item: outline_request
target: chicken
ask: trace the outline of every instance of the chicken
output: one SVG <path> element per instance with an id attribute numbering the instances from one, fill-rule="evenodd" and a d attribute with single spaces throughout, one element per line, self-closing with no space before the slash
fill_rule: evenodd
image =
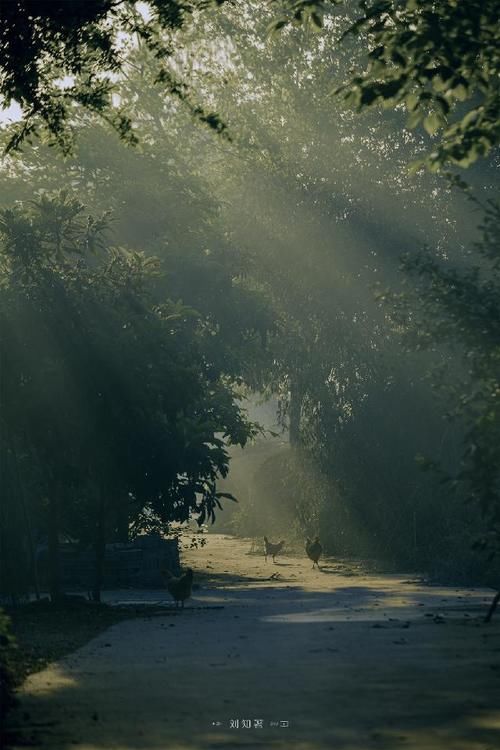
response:
<path id="1" fill-rule="evenodd" d="M 265 553 L 265 557 L 266 563 L 268 555 L 271 555 L 273 559 L 273 562 L 275 562 L 275 555 L 281 552 L 282 548 L 283 548 L 285 543 L 283 540 L 277 543 L 269 542 L 268 538 L 265 535 L 264 539 Z"/>
<path id="2" fill-rule="evenodd" d="M 313 542 L 310 538 L 307 538 L 305 547 L 306 553 L 309 559 L 313 561 L 313 570 L 315 565 L 319 568 L 318 562 L 321 556 L 323 549 L 318 536 L 316 536 Z"/>
<path id="3" fill-rule="evenodd" d="M 189 568 L 179 577 L 174 576 L 171 572 L 163 568 L 161 572 L 165 580 L 167 589 L 175 601 L 176 609 L 180 601 L 181 605 L 181 608 L 184 608 L 184 603 L 191 595 L 193 579 L 193 570 Z"/>

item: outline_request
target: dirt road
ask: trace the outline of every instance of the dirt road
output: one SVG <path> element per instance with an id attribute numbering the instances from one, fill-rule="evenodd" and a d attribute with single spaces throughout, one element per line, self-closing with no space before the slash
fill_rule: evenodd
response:
<path id="1" fill-rule="evenodd" d="M 303 750 L 493 750 L 500 747 L 500 616 L 487 626 L 479 619 L 491 594 L 486 591 L 422 586 L 402 576 L 368 575 L 330 559 L 318 573 L 305 558 L 283 555 L 275 565 L 249 553 L 250 541 L 210 534 L 205 548 L 185 552 L 184 562 L 195 568 L 200 586 L 182 614 L 173 612 L 121 622 L 63 661 L 29 678 L 24 687 L 17 719 L 24 724 L 24 735 L 47 750 L 78 747 L 82 750 L 209 750 L 239 748 Z M 165 600 L 164 592 L 109 592 L 109 600 Z M 239 720 L 239 728 L 230 728 L 230 720 Z"/>

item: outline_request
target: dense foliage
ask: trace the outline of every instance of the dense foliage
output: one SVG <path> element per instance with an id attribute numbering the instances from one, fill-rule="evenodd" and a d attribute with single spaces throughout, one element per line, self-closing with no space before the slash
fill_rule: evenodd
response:
<path id="1" fill-rule="evenodd" d="M 500 207 L 492 202 L 487 208 L 483 222 L 481 239 L 470 252 L 470 262 L 462 268 L 451 265 L 448 259 L 438 257 L 430 251 L 403 259 L 409 290 L 391 298 L 395 322 L 399 328 L 403 327 L 406 344 L 413 349 L 424 350 L 443 344 L 458 352 L 461 362 L 459 366 L 454 358 L 431 375 L 433 387 L 446 402 L 448 420 L 463 422 L 466 428 L 462 454 L 455 472 L 447 477 L 454 487 L 480 510 L 487 523 L 485 534 L 475 542 L 479 547 L 498 552 L 500 540 L 500 464 L 499 445 L 500 415 L 498 402 L 500 394 L 499 369 L 500 347 L 500 260 L 498 253 L 500 234 Z M 433 457 L 426 456 L 431 465 L 437 463 Z"/>
<path id="2" fill-rule="evenodd" d="M 113 81 L 124 65 L 123 38 L 132 35 L 143 41 L 154 53 L 157 59 L 167 58 L 171 51 L 161 41 L 157 32 L 161 29 L 174 29 L 182 26 L 185 16 L 196 6 L 181 0 L 152 0 L 144 4 L 148 11 L 145 16 L 137 10 L 136 3 L 129 0 L 46 0 L 7 0 L 0 8 L 0 66 L 1 72 L 0 96 L 7 106 L 14 100 L 23 108 L 23 124 L 9 143 L 9 148 L 17 147 L 24 139 L 37 134 L 41 124 L 66 152 L 71 146 L 70 128 L 75 106 L 102 115 L 130 144 L 137 141 L 131 129 L 130 114 L 112 104 Z M 212 128 L 223 129 L 216 116 L 194 107 L 194 113 Z M 185 99 L 185 95 L 165 72 L 160 78 L 173 94 Z"/>
<path id="3" fill-rule="evenodd" d="M 328 43 L 337 45 L 352 35 L 360 39 L 355 56 L 359 69 L 335 90 L 351 105 L 360 109 L 379 104 L 393 108 L 406 107 L 409 128 L 421 123 L 430 136 L 441 130 L 441 136 L 425 161 L 434 170 L 446 164 L 467 166 L 490 151 L 500 141 L 498 80 L 500 64 L 497 40 L 499 13 L 496 0 L 452 0 L 437 4 L 428 0 L 364 0 L 358 4 L 341 0 L 283 0 L 273 5 L 269 27 L 277 32 L 292 23 L 310 22 L 318 31 L 324 24 L 331 32 Z M 128 70 L 126 38 L 146 46 L 159 64 L 154 80 L 170 94 L 183 101 L 193 115 L 219 133 L 226 134 L 226 125 L 213 109 L 208 109 L 176 73 L 170 62 L 183 42 L 170 34 L 190 24 L 194 14 L 210 17 L 207 8 L 225 4 L 224 0 L 185 2 L 181 0 L 148 0 L 140 5 L 130 0 L 74 0 L 70 2 L 8 0 L 0 10 L 1 76 L 0 96 L 7 106 L 14 100 L 23 109 L 23 122 L 7 147 L 16 147 L 43 125 L 65 151 L 72 145 L 69 133 L 76 106 L 101 114 L 127 141 L 136 142 L 130 108 L 112 102 L 117 80 Z M 251 27 L 248 8 L 262 12 L 261 4 L 239 3 L 235 7 L 244 25 Z M 204 57 L 198 48 L 193 57 Z"/>
<path id="4" fill-rule="evenodd" d="M 281 29 L 290 19 L 300 22 L 310 21 L 317 28 L 332 22 L 331 7 L 345 7 L 349 13 L 340 38 L 355 36 L 361 39 L 364 54 L 355 71 L 337 90 L 349 105 L 359 109 L 381 104 L 386 107 L 404 106 L 408 113 L 407 126 L 412 128 L 421 123 L 430 136 L 440 131 L 440 140 L 436 142 L 426 160 L 427 165 L 434 170 L 449 163 L 466 167 L 498 145 L 500 138 L 500 94 L 498 82 L 500 71 L 500 54 L 497 41 L 500 16 L 498 4 L 495 0 L 448 0 L 436 3 L 431 0 L 362 0 L 354 11 L 352 4 L 343 0 L 285 0 L 286 16 L 273 24 L 273 29 Z M 333 23 L 338 22 L 338 14 L 333 13 Z"/>
<path id="5" fill-rule="evenodd" d="M 105 541 L 132 525 L 135 531 L 188 519 L 194 512 L 203 523 L 221 503 L 215 480 L 228 472 L 227 442 L 244 444 L 253 429 L 238 407 L 230 375 L 224 373 L 204 342 L 214 336 L 207 323 L 193 308 L 160 297 L 154 286 L 160 261 L 141 253 L 109 246 L 105 238 L 106 220 L 85 216 L 81 203 L 64 194 L 56 198 L 45 197 L 28 207 L 4 210 L 1 219 L 2 284 L 0 290 L 0 334 L 4 356 L 1 387 L 2 419 L 1 444 L 7 501 L 2 507 L 4 587 L 15 581 L 15 533 L 24 516 L 48 533 L 52 559 L 53 596 L 57 596 L 57 546 L 61 530 L 96 547 L 102 556 Z"/>

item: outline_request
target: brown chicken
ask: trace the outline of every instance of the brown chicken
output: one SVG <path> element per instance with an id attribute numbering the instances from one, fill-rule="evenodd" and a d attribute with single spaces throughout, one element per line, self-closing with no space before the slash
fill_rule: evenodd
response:
<path id="1" fill-rule="evenodd" d="M 283 548 L 285 543 L 283 540 L 277 543 L 269 542 L 268 538 L 265 535 L 264 540 L 265 554 L 265 558 L 266 562 L 269 555 L 273 557 L 273 562 L 275 562 L 275 555 L 281 552 Z"/>
<path id="2" fill-rule="evenodd" d="M 161 572 L 165 580 L 167 589 L 175 601 L 176 609 L 181 603 L 181 608 L 184 608 L 184 603 L 191 595 L 193 579 L 193 571 L 189 567 L 183 574 L 178 577 L 174 576 L 171 572 L 163 568 Z"/>
<path id="3" fill-rule="evenodd" d="M 306 553 L 309 559 L 313 561 L 313 570 L 315 565 L 319 568 L 318 562 L 321 556 L 323 549 L 318 536 L 316 536 L 313 542 L 310 538 L 307 538 L 305 547 Z"/>

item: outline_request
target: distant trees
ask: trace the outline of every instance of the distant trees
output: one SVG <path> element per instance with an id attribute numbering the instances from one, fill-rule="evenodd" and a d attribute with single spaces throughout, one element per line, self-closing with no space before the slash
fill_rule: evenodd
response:
<path id="1" fill-rule="evenodd" d="M 45 197 L 27 207 L 2 211 L 1 220 L 0 345 L 3 353 L 1 388 L 1 464 L 10 467 L 3 512 L 24 520 L 16 509 L 22 501 L 38 530 L 45 528 L 49 542 L 51 595 L 55 600 L 60 594 L 58 559 L 59 537 L 62 530 L 93 544 L 96 552 L 95 598 L 99 598 L 105 542 L 116 532 L 117 519 L 125 517 L 125 529 L 132 523 L 136 531 L 188 519 L 193 512 L 202 520 L 212 517 L 221 497 L 216 488 L 217 477 L 226 475 L 228 465 L 227 442 L 243 445 L 253 430 L 237 404 L 231 377 L 225 377 L 219 363 L 209 360 L 203 339 L 211 335 L 197 311 L 167 300 L 154 300 L 154 283 L 160 271 L 157 259 L 108 245 L 105 218 L 86 217 L 82 206 L 75 198 L 63 194 L 58 198 Z M 2 544 L 8 570 L 23 556 Z"/>

